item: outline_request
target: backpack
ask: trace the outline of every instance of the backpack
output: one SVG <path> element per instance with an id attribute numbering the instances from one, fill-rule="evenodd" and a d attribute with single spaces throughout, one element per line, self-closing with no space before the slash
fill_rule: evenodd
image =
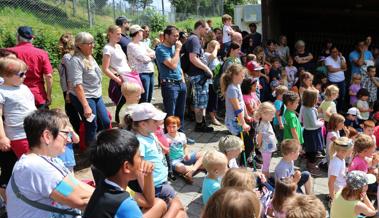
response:
<path id="1" fill-rule="evenodd" d="M 181 67 L 184 73 L 188 73 L 190 67 L 190 63 L 189 54 L 186 50 L 185 48 L 186 46 L 186 42 L 182 47 L 180 53 L 180 61 Z"/>

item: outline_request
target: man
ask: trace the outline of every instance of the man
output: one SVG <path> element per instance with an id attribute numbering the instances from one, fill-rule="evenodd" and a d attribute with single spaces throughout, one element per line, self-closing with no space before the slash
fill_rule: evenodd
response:
<path id="1" fill-rule="evenodd" d="M 129 31 L 129 26 L 130 22 L 129 21 L 126 17 L 122 16 L 120 17 L 119 17 L 115 20 L 115 24 L 121 28 L 121 35 L 122 35 L 120 40 L 118 43 L 121 47 L 125 54 L 126 56 L 127 54 L 127 47 L 128 45 L 131 41 L 130 37 L 129 37 L 127 32 Z"/>
<path id="2" fill-rule="evenodd" d="M 366 75 L 367 67 L 370 66 L 374 65 L 373 58 L 373 56 L 371 52 L 365 49 L 365 42 L 364 40 L 361 40 L 357 41 L 355 46 L 355 50 L 353 51 L 349 54 L 349 58 L 351 65 L 351 70 L 352 74 L 362 74 L 363 72 L 363 76 L 366 77 Z"/>
<path id="3" fill-rule="evenodd" d="M 209 88 L 208 79 L 212 78 L 213 74 L 211 70 L 208 68 L 207 63 L 202 46 L 200 38 L 205 36 L 210 29 L 207 23 L 203 20 L 200 20 L 195 23 L 193 33 L 189 37 L 185 45 L 185 50 L 189 55 L 189 69 L 187 73 L 190 78 L 191 83 L 193 92 L 193 106 L 195 113 L 196 124 L 195 131 L 200 132 L 213 132 L 213 127 L 208 127 L 205 121 L 205 114 L 208 102 L 208 90 Z"/>
<path id="4" fill-rule="evenodd" d="M 151 46 L 151 41 L 149 37 L 150 35 L 150 30 L 148 26 L 147 25 L 143 25 L 141 28 L 143 29 L 143 38 L 142 42 L 146 44 L 146 46 L 150 48 Z"/>
<path id="5" fill-rule="evenodd" d="M 35 99 L 35 104 L 38 109 L 48 108 L 51 103 L 52 86 L 53 82 L 52 74 L 53 70 L 47 52 L 41 49 L 34 47 L 32 43 L 34 36 L 31 27 L 26 26 L 22 26 L 18 28 L 16 36 L 17 44 L 16 46 L 8 49 L 16 54 L 18 58 L 22 60 L 27 64 L 28 68 L 24 82 L 25 85 L 27 85 L 33 94 Z M 46 90 L 45 87 L 45 82 L 46 84 Z"/>
<path id="6" fill-rule="evenodd" d="M 252 53 L 252 52 L 257 46 L 261 46 L 262 42 L 262 37 L 260 33 L 256 32 L 257 28 L 257 27 L 255 23 L 251 23 L 250 25 L 249 23 L 250 34 L 244 38 L 243 47 L 242 45 L 244 52 L 248 53 Z"/>
<path id="7" fill-rule="evenodd" d="M 242 46 L 243 38 L 242 39 L 242 34 L 239 32 L 234 32 L 234 34 L 232 36 L 232 42 L 234 42 L 241 46 Z"/>
<path id="8" fill-rule="evenodd" d="M 178 116 L 183 124 L 184 120 L 184 116 L 186 96 L 187 91 L 183 73 L 180 64 L 180 51 L 182 47 L 182 43 L 178 40 L 179 34 L 178 29 L 174 26 L 168 26 L 164 31 L 164 38 L 163 43 L 159 44 L 156 49 L 156 58 L 158 69 L 160 73 L 159 78 L 161 85 L 161 89 L 163 100 L 164 109 L 168 116 Z"/>

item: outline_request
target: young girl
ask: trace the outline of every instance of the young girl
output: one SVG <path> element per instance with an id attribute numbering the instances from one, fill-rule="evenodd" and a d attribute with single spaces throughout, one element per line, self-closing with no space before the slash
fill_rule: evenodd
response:
<path id="1" fill-rule="evenodd" d="M 300 77 L 300 83 L 299 94 L 301 99 L 303 95 L 303 94 L 305 90 L 316 90 L 313 85 L 313 76 L 312 74 L 308 72 L 304 72 Z"/>
<path id="2" fill-rule="evenodd" d="M 255 111 L 257 110 L 261 102 L 260 101 L 256 93 L 258 79 L 254 79 L 250 77 L 248 77 L 244 79 L 241 85 L 241 90 L 243 95 L 243 99 L 249 116 L 253 116 Z"/>
<path id="3" fill-rule="evenodd" d="M 272 121 L 275 115 L 276 110 L 273 104 L 269 102 L 263 102 L 255 113 L 255 118 L 258 122 L 257 133 L 257 143 L 261 150 L 263 159 L 262 172 L 268 179 L 269 177 L 269 170 L 272 153 L 277 150 L 277 140 L 274 132 L 270 122 Z"/>
<path id="4" fill-rule="evenodd" d="M 352 83 L 349 88 L 350 104 L 352 107 L 356 106 L 358 100 L 357 95 L 358 92 L 361 88 L 361 84 L 360 86 L 361 80 L 361 75 L 359 74 L 353 74 L 352 79 Z"/>
<path id="5" fill-rule="evenodd" d="M 285 70 L 282 70 L 281 74 L 280 85 L 282 85 L 288 87 L 289 85 L 287 73 Z"/>
<path id="6" fill-rule="evenodd" d="M 276 111 L 275 116 L 273 121 L 274 129 L 275 132 L 279 143 L 283 140 L 283 136 L 284 120 L 284 116 L 283 118 L 281 114 L 280 116 L 280 111 L 283 104 L 283 94 L 288 91 L 288 87 L 281 85 L 275 89 L 275 93 L 276 101 L 275 99 L 274 104 Z"/>
<path id="7" fill-rule="evenodd" d="M 333 200 L 335 196 L 335 193 L 339 192 L 346 184 L 346 164 L 345 159 L 351 154 L 353 143 L 348 137 L 342 137 L 335 140 L 330 146 L 330 153 L 331 157 L 330 163 L 328 169 L 328 177 L 329 199 Z"/>
<path id="8" fill-rule="evenodd" d="M 283 96 L 283 104 L 281 108 L 281 112 L 280 115 L 283 115 L 285 120 L 284 129 L 283 139 L 293 139 L 297 140 L 300 145 L 304 143 L 302 127 L 298 118 L 295 111 L 299 105 L 299 101 L 300 99 L 298 94 L 294 92 L 290 91 L 287 91 Z M 284 111 L 284 106 L 286 107 L 285 112 Z"/>
<path id="9" fill-rule="evenodd" d="M 327 127 L 326 146 L 326 159 L 328 164 L 332 154 L 329 153 L 330 149 L 330 145 L 337 139 L 340 138 L 340 131 L 343 130 L 345 131 L 345 135 L 348 135 L 348 131 L 346 127 L 344 126 L 345 118 L 341 115 L 337 113 L 336 113 L 331 116 Z"/>
<path id="10" fill-rule="evenodd" d="M 324 124 L 323 120 L 318 119 L 317 109 L 315 107 L 317 103 L 318 91 L 312 90 L 304 90 L 303 97 L 303 103 L 301 108 L 299 117 L 302 123 L 304 128 L 303 135 L 307 140 L 304 141 L 304 148 L 306 153 L 307 161 L 307 167 L 310 172 L 315 176 L 321 175 L 320 174 L 319 170 L 316 166 L 316 158 L 317 154 L 323 150 L 323 145 L 322 128 Z"/>
<path id="11" fill-rule="evenodd" d="M 293 58 L 290 56 L 289 55 L 288 62 L 288 63 L 286 67 L 285 68 L 286 74 L 287 72 L 288 84 L 288 89 L 291 89 L 293 85 L 297 82 L 298 79 L 297 74 L 298 71 L 296 67 L 294 66 L 293 65 Z"/>
<path id="12" fill-rule="evenodd" d="M 297 195 L 296 193 L 297 185 L 298 184 L 294 183 L 291 177 L 287 177 L 276 181 L 275 185 L 275 189 L 273 198 L 268 207 L 267 214 L 268 215 L 272 217 L 281 218 L 285 218 L 286 216 L 285 212 L 283 210 L 284 203 Z"/>
<path id="13" fill-rule="evenodd" d="M 253 173 L 245 168 L 235 168 L 233 169 L 229 169 L 226 173 L 222 180 L 221 185 L 221 187 L 241 187 L 245 189 L 255 190 L 256 186 L 256 179 Z"/>
<path id="14" fill-rule="evenodd" d="M 357 107 L 359 110 L 361 114 L 361 120 L 368 120 L 371 112 L 374 110 L 370 108 L 369 105 L 368 101 L 370 93 L 369 92 L 367 89 L 362 88 L 358 91 L 357 96 L 358 100 L 357 103 Z"/>
<path id="15" fill-rule="evenodd" d="M 337 86 L 333 85 L 330 85 L 326 88 L 325 93 L 325 99 L 320 105 L 318 109 L 319 114 L 320 118 L 324 119 L 326 121 L 324 122 L 329 122 L 331 115 L 337 113 L 336 105 L 334 101 L 335 100 L 336 100 L 339 94 L 339 89 Z"/>
<path id="16" fill-rule="evenodd" d="M 225 99 L 226 114 L 225 115 L 225 122 L 226 126 L 230 132 L 234 135 L 239 135 L 242 127 L 242 131 L 246 132 L 250 130 L 250 126 L 245 121 L 251 121 L 251 117 L 247 113 L 243 100 L 243 97 L 240 86 L 243 81 L 244 77 L 246 73 L 246 69 L 240 65 L 236 64 L 232 64 L 225 73 L 221 76 L 221 91 Z"/>

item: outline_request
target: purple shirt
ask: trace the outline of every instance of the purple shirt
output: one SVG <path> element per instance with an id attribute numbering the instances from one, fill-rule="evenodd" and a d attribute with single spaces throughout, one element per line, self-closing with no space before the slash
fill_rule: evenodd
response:
<path id="1" fill-rule="evenodd" d="M 349 91 L 353 92 L 353 93 L 357 94 L 358 92 L 361 88 L 362 87 L 358 84 L 353 84 L 349 87 Z M 350 103 L 353 107 L 354 106 L 356 105 L 358 100 L 357 97 L 358 96 L 350 96 Z"/>

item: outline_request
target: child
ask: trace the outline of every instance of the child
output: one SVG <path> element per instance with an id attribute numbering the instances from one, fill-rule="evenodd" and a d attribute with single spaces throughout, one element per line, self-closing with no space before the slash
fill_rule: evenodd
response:
<path id="1" fill-rule="evenodd" d="M 294 198 L 287 202 L 284 206 L 284 210 L 286 214 L 286 218 L 325 218 L 326 216 L 326 210 L 323 204 L 319 198 L 314 195 L 296 195 Z"/>
<path id="2" fill-rule="evenodd" d="M 294 165 L 294 161 L 298 159 L 299 154 L 301 150 L 301 146 L 298 141 L 299 140 L 293 139 L 285 139 L 281 144 L 281 150 L 283 157 L 278 164 L 275 169 L 275 180 L 279 180 L 283 178 L 293 177 L 293 182 L 297 184 L 297 192 L 302 193 L 301 187 L 304 186 L 306 194 L 312 194 L 312 178 L 309 172 L 307 171 L 300 172 L 299 170 L 295 170 Z"/>
<path id="3" fill-rule="evenodd" d="M 167 209 L 164 201 L 154 198 L 153 171 L 154 165 L 141 159 L 138 152 L 139 143 L 134 134 L 125 130 L 117 129 L 109 129 L 101 132 L 97 137 L 96 142 L 96 146 L 91 147 L 90 155 L 92 164 L 99 170 L 100 170 L 105 177 L 102 184 L 98 184 L 87 206 L 83 217 L 87 218 L 108 217 L 160 217 L 164 215 Z M 129 193 L 124 190 L 128 185 L 129 181 L 137 179 L 138 174 L 142 174 L 145 181 L 143 189 L 144 193 L 150 193 L 146 196 L 146 200 L 150 205 L 149 209 L 143 214 L 136 202 Z"/>
<path id="4" fill-rule="evenodd" d="M 274 103 L 275 109 L 276 109 L 275 116 L 273 121 L 274 129 L 275 132 L 279 143 L 283 140 L 283 135 L 284 123 L 285 121 L 283 116 L 281 114 L 280 116 L 280 111 L 283 104 L 283 94 L 288 91 L 288 88 L 286 86 L 280 85 L 275 89 L 275 93 L 276 99 Z"/>
<path id="5" fill-rule="evenodd" d="M 332 200 L 335 198 L 335 193 L 339 192 L 346 184 L 346 164 L 345 159 L 351 155 L 352 148 L 353 144 L 352 140 L 346 137 L 342 137 L 335 140 L 330 146 L 330 152 L 331 158 L 330 163 L 328 169 L 328 181 L 329 195 L 329 199 Z"/>
<path id="6" fill-rule="evenodd" d="M 232 18 L 230 15 L 226 14 L 225 13 L 222 17 L 223 29 L 223 36 L 222 40 L 224 52 L 224 54 L 226 54 L 230 47 L 232 41 L 232 37 L 234 33 L 234 31 L 232 27 Z"/>
<path id="7" fill-rule="evenodd" d="M 359 110 L 355 107 L 352 107 L 351 109 L 350 107 L 345 118 L 345 123 L 344 123 L 346 127 L 352 127 L 357 130 L 357 131 L 362 132 L 362 129 L 359 123 L 359 119 L 361 118 Z"/>
<path id="8" fill-rule="evenodd" d="M 334 101 L 335 100 L 338 98 L 339 93 L 339 89 L 337 86 L 333 85 L 330 85 L 326 88 L 325 93 L 325 99 L 320 105 L 318 109 L 319 114 L 320 118 L 324 119 L 326 123 L 329 122 L 331 115 L 337 113 L 336 105 Z"/>
<path id="9" fill-rule="evenodd" d="M 129 114 L 130 116 L 132 112 L 134 107 L 139 103 L 141 96 L 142 90 L 141 86 L 136 83 L 130 83 L 127 82 L 122 84 L 121 89 L 122 94 L 124 97 L 126 102 L 125 105 L 125 115 L 123 120 L 121 121 L 120 126 L 122 128 L 126 128 L 127 130 L 131 130 L 131 127 L 128 128 L 126 125 L 128 117 Z"/>
<path id="10" fill-rule="evenodd" d="M 256 179 L 253 173 L 245 168 L 235 168 L 233 169 L 229 169 L 225 175 L 222 180 L 221 186 L 222 188 L 229 187 L 241 187 L 245 189 L 255 190 L 256 186 Z"/>
<path id="11" fill-rule="evenodd" d="M 369 91 L 369 99 L 368 101 L 370 106 L 374 105 L 373 104 L 377 99 L 377 93 L 379 85 L 379 78 L 377 77 L 376 76 L 376 67 L 374 66 L 368 66 L 367 69 L 367 77 L 365 77 L 362 79 L 361 86 Z"/>
<path id="12" fill-rule="evenodd" d="M 193 182 L 193 175 L 202 165 L 202 161 L 203 157 L 202 153 L 198 152 L 197 153 L 193 152 L 190 153 L 189 149 L 188 149 L 186 136 L 183 132 L 177 132 L 180 127 L 180 118 L 175 116 L 170 116 L 165 119 L 165 124 L 167 131 L 166 136 L 169 142 L 169 154 L 173 169 L 175 171 L 183 175 L 185 179 L 191 183 Z"/>
<path id="13" fill-rule="evenodd" d="M 318 91 L 314 90 L 304 90 L 303 97 L 303 104 L 301 108 L 299 117 L 303 124 L 304 129 L 303 133 L 303 137 L 308 140 L 304 141 L 305 154 L 307 158 L 307 168 L 313 176 L 319 176 L 320 174 L 319 170 L 316 165 L 317 158 L 317 154 L 323 150 L 323 146 L 324 142 L 322 134 L 322 128 L 324 124 L 323 120 L 318 119 L 318 115 L 316 107 L 318 95 Z"/>
<path id="14" fill-rule="evenodd" d="M 348 169 L 349 173 L 351 171 L 357 170 L 362 171 L 366 173 L 371 173 L 373 172 L 375 168 L 370 169 L 371 166 L 375 167 L 379 160 L 377 156 L 373 156 L 374 151 L 375 153 L 376 146 L 373 141 L 371 136 L 365 135 L 366 134 L 362 134 L 357 137 L 357 138 L 354 143 L 354 156 L 351 164 Z"/>
<path id="15" fill-rule="evenodd" d="M 281 108 L 281 112 L 280 114 L 284 116 L 285 121 L 283 138 L 286 139 L 293 139 L 297 140 L 300 145 L 304 143 L 302 127 L 298 118 L 296 115 L 295 111 L 297 108 L 299 104 L 299 95 L 291 91 L 289 91 L 283 94 L 283 104 Z M 285 111 L 283 114 L 284 109 L 284 105 L 286 107 Z"/>
<path id="16" fill-rule="evenodd" d="M 376 146 L 376 138 L 374 134 L 374 131 L 375 125 L 374 121 L 370 120 L 367 120 L 363 122 L 363 133 L 371 137 L 372 137 L 373 140 Z"/>
<path id="17" fill-rule="evenodd" d="M 243 99 L 249 116 L 253 116 L 255 111 L 257 110 L 261 102 L 260 101 L 256 93 L 258 79 L 254 79 L 250 77 L 248 77 L 244 79 L 241 85 L 241 91 L 243 95 Z"/>
<path id="18" fill-rule="evenodd" d="M 227 170 L 227 160 L 225 156 L 225 155 L 220 152 L 213 150 L 211 150 L 206 153 L 205 154 L 203 160 L 203 165 L 204 167 L 207 171 L 207 175 L 204 179 L 202 186 L 202 198 L 204 205 L 206 204 L 208 200 L 216 191 L 220 189 L 221 185 L 221 180 Z"/>
<path id="19" fill-rule="evenodd" d="M 361 88 L 361 75 L 359 74 L 353 74 L 352 79 L 352 83 L 349 88 L 350 104 L 352 107 L 356 106 L 357 102 L 357 94 L 358 92 Z"/>
<path id="20" fill-rule="evenodd" d="M 286 67 L 285 68 L 286 74 L 287 72 L 288 84 L 288 89 L 291 89 L 294 84 L 296 84 L 297 80 L 298 80 L 297 73 L 298 72 L 296 67 L 294 66 L 293 65 L 293 58 L 290 56 L 289 55 L 288 62 L 288 63 Z"/>
<path id="21" fill-rule="evenodd" d="M 301 75 L 300 80 L 300 85 L 299 92 L 300 98 L 303 98 L 303 94 L 305 90 L 316 90 L 313 85 L 313 76 L 312 74 L 308 72 L 305 72 Z"/>
<path id="22" fill-rule="evenodd" d="M 243 142 L 239 137 L 232 135 L 226 135 L 228 136 L 223 136 L 220 140 L 218 145 L 219 149 L 220 152 L 224 153 L 227 158 L 228 162 L 228 167 L 231 168 L 239 168 L 236 159 L 240 154 L 242 150 L 243 146 Z"/>
<path id="23" fill-rule="evenodd" d="M 228 188 L 223 188 L 218 191 L 209 199 L 209 203 L 206 204 L 203 212 L 200 218 L 209 218 L 213 217 L 222 218 L 241 218 L 243 217 L 256 218 L 260 217 L 261 206 L 258 198 L 256 194 L 252 190 L 246 189 L 239 187 L 226 187 Z"/>
<path id="24" fill-rule="evenodd" d="M 282 70 L 281 72 L 281 76 L 280 85 L 282 85 L 288 87 L 289 85 L 287 73 L 285 70 Z"/>
<path id="25" fill-rule="evenodd" d="M 359 110 L 361 114 L 361 118 L 363 121 L 369 119 L 370 113 L 371 112 L 374 110 L 370 108 L 369 105 L 368 101 L 370 93 L 369 93 L 367 89 L 362 88 L 358 91 L 357 96 L 358 100 L 357 103 L 357 107 Z"/>
<path id="26" fill-rule="evenodd" d="M 328 80 L 326 75 L 324 74 L 317 74 L 315 77 L 314 86 L 319 92 L 318 101 L 318 106 L 325 98 L 325 91 L 328 85 Z"/>
<path id="27" fill-rule="evenodd" d="M 345 120 L 343 116 L 339 114 L 335 113 L 337 114 L 333 114 L 330 118 L 330 122 L 328 124 L 326 140 L 326 159 L 328 164 L 331 156 L 331 155 L 329 152 L 331 143 L 335 141 L 337 139 L 341 137 L 340 134 L 340 132 L 343 128 L 345 132 L 345 135 L 348 135 L 347 129 L 344 125 Z"/>
<path id="28" fill-rule="evenodd" d="M 272 153 L 277 150 L 277 140 L 274 132 L 270 122 L 272 121 L 275 115 L 276 110 L 273 104 L 269 102 L 263 102 L 255 113 L 255 118 L 258 122 L 257 133 L 257 144 L 260 149 L 262 153 L 263 160 L 262 171 L 266 178 L 269 178 L 269 170 Z"/>
<path id="29" fill-rule="evenodd" d="M 369 184 L 374 184 L 376 180 L 375 176 L 370 174 L 366 174 L 360 171 L 353 171 L 347 174 L 346 182 L 346 186 L 341 191 L 337 193 L 331 207 L 330 214 L 331 218 L 353 217 L 363 217 L 362 214 L 368 217 L 375 216 L 377 212 L 373 205 L 368 197 L 366 192 Z"/>
<path id="30" fill-rule="evenodd" d="M 281 64 L 280 63 L 280 59 L 278 58 L 273 58 L 271 62 L 272 66 L 270 70 L 269 75 L 270 81 L 277 80 L 277 81 L 281 80 L 281 72 L 280 68 Z"/>
<path id="31" fill-rule="evenodd" d="M 166 159 L 163 154 L 161 146 L 159 144 L 158 140 L 153 134 L 166 116 L 166 114 L 155 108 L 152 104 L 148 103 L 142 103 L 135 106 L 132 112 L 130 121 L 134 131 L 140 144 L 139 151 L 140 149 L 140 155 L 144 160 L 152 162 L 154 166 L 153 174 L 155 190 L 155 196 L 162 199 L 166 201 L 166 203 L 170 202 L 170 208 L 174 208 L 178 213 L 182 210 L 183 206 L 175 192 L 172 186 L 167 183 L 168 171 Z M 139 176 L 139 181 L 143 181 L 145 180 Z"/>
<path id="32" fill-rule="evenodd" d="M 278 218 L 285 218 L 286 214 L 283 209 L 284 209 L 284 203 L 292 198 L 296 196 L 297 185 L 293 182 L 292 178 L 289 177 L 281 179 L 275 181 L 275 188 L 274 195 L 268 207 L 267 215 Z"/>

